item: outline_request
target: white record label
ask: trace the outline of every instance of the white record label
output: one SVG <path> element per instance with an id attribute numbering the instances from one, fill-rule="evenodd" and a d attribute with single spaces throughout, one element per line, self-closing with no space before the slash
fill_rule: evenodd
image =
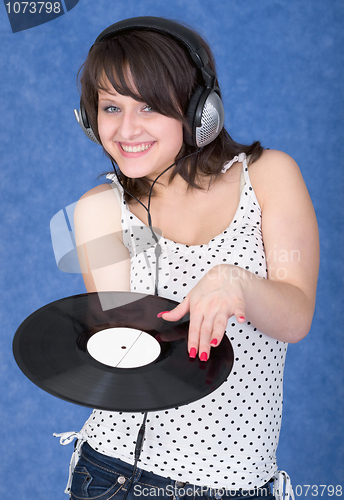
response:
<path id="1" fill-rule="evenodd" d="M 159 355 L 161 351 L 159 342 L 153 337 L 145 332 L 136 329 L 120 327 L 101 330 L 88 339 L 87 348 L 90 355 L 99 362 L 108 366 L 120 368 L 133 368 L 146 365 L 154 361 Z"/>

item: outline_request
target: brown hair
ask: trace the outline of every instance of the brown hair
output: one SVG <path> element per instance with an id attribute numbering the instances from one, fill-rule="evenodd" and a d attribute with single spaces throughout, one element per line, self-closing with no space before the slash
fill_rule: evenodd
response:
<path id="1" fill-rule="evenodd" d="M 135 29 L 104 40 L 92 47 L 83 66 L 80 80 L 82 100 L 91 126 L 96 136 L 100 140 L 97 123 L 98 101 L 98 90 L 109 90 L 104 84 L 107 80 L 119 94 L 129 96 L 152 107 L 158 113 L 180 120 L 183 124 L 184 130 L 189 131 L 189 126 L 186 117 L 190 97 L 198 86 L 202 84 L 202 80 L 185 47 L 176 39 L 166 34 L 140 29 Z M 178 174 L 192 187 L 199 188 L 196 178 L 207 176 L 210 182 L 220 175 L 223 164 L 241 152 L 251 155 L 251 163 L 259 158 L 263 149 L 258 141 L 248 146 L 235 143 L 224 128 L 213 142 L 201 149 L 199 153 L 181 161 L 173 168 L 170 181 Z M 120 172 L 121 181 L 126 189 L 138 198 L 147 195 L 151 186 L 151 181 L 145 178 L 130 179 Z M 215 73 L 215 61 L 209 46 L 199 34 L 195 33 L 206 50 L 209 58 L 209 66 Z M 176 161 L 196 151 L 197 147 L 189 146 L 184 142 L 177 156 Z M 135 88 L 129 82 L 128 71 L 130 71 L 131 80 Z"/>

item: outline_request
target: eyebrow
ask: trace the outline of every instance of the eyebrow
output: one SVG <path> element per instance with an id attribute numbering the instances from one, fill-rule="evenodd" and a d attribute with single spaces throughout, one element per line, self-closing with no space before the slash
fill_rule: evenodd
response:
<path id="1" fill-rule="evenodd" d="M 112 100 L 112 97 L 110 96 L 99 96 L 99 101 L 104 100 Z M 117 96 L 112 96 L 115 97 Z"/>

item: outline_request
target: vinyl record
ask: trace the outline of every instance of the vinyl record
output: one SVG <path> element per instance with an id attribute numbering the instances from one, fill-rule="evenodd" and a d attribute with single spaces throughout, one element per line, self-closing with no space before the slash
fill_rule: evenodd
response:
<path id="1" fill-rule="evenodd" d="M 13 351 L 16 362 L 25 375 L 40 388 L 53 395 L 79 405 L 111 411 L 135 412 L 161 410 L 188 404 L 209 394 L 221 385 L 227 378 L 232 368 L 234 356 L 231 344 L 226 335 L 218 347 L 212 350 L 208 362 L 188 358 L 187 341 L 189 321 L 186 317 L 177 322 L 168 322 L 156 317 L 159 312 L 173 309 L 178 303 L 161 297 L 127 292 L 101 292 L 72 296 L 50 303 L 30 315 L 19 327 L 13 340 Z M 103 310 L 106 302 L 108 309 Z"/>

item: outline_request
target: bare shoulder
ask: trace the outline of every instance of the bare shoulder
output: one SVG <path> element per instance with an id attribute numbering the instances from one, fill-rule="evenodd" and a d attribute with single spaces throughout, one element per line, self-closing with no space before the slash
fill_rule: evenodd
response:
<path id="1" fill-rule="evenodd" d="M 101 184 L 91 189 L 81 196 L 80 200 L 83 200 L 91 197 L 97 195 L 108 192 L 112 190 L 112 188 L 110 184 Z M 100 197 L 96 197 L 98 198 L 94 198 L 94 202 L 96 199 L 100 199 Z"/>
<path id="2" fill-rule="evenodd" d="M 260 158 L 249 166 L 249 173 L 252 184 L 259 202 L 262 208 L 270 200 L 292 195 L 296 197 L 300 195 L 308 196 L 308 192 L 306 187 L 299 167 L 293 158 L 287 154 L 283 152 L 275 150 L 264 150 Z"/>
<path id="3" fill-rule="evenodd" d="M 260 158 L 249 166 L 251 176 L 257 177 L 258 182 L 260 177 L 266 181 L 273 180 L 281 176 L 288 176 L 298 174 L 300 173 L 300 169 L 294 159 L 289 155 L 281 151 L 275 150 L 264 150 Z"/>
<path id="4" fill-rule="evenodd" d="M 265 149 L 260 157 L 257 161 L 252 164 L 260 163 L 263 159 L 265 162 L 274 162 L 272 163 L 281 162 L 293 162 L 295 163 L 292 157 L 286 153 L 282 151 L 276 150 Z"/>
<path id="5" fill-rule="evenodd" d="M 74 217 L 75 229 L 77 234 L 82 235 L 82 239 L 87 239 L 97 237 L 116 232 L 121 231 L 121 218 L 119 197 L 117 196 L 116 191 L 110 184 L 101 184 L 86 192 L 78 201 L 75 208 Z"/>
<path id="6" fill-rule="evenodd" d="M 102 184 L 93 188 L 82 195 L 77 203 L 76 208 L 76 215 L 81 216 L 84 211 L 94 211 L 98 212 L 113 208 L 118 205 L 118 199 L 115 193 L 115 191 L 110 184 Z"/>

